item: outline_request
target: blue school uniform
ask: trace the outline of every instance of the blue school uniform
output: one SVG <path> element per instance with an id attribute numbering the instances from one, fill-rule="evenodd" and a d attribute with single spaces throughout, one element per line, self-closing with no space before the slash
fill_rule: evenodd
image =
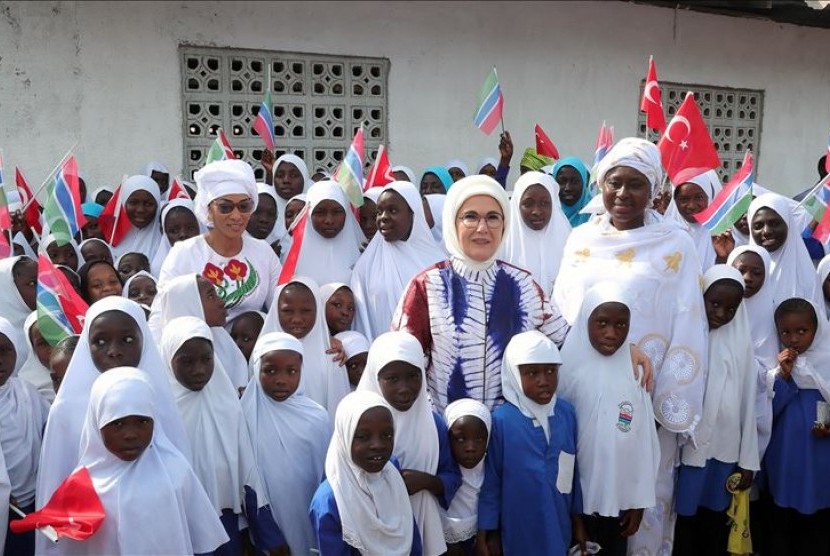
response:
<path id="1" fill-rule="evenodd" d="M 248 530 L 254 546 L 261 551 L 271 550 L 287 543 L 287 541 L 273 517 L 270 505 L 259 507 L 257 493 L 246 484 L 245 488 L 245 501 L 244 514 L 248 524 Z M 229 509 L 223 509 L 221 514 L 220 519 L 230 540 L 215 551 L 213 556 L 242 556 L 243 548 L 239 533 L 240 529 L 239 522 L 240 515 Z"/>
<path id="2" fill-rule="evenodd" d="M 546 441 L 543 430 L 511 403 L 506 403 L 494 411 L 492 426 L 485 467 L 485 476 L 479 497 L 478 522 L 480 530 L 500 530 L 503 550 L 505 555 L 544 556 L 565 554 L 571 542 L 571 514 L 582 512 L 582 500 L 576 460 L 577 427 L 574 407 L 565 400 L 557 399 L 553 416 L 549 416 L 550 442 Z"/>
<path id="3" fill-rule="evenodd" d="M 449 442 L 449 437 L 448 428 L 442 416 L 435 412 L 432 413 L 438 434 L 439 442 L 439 457 L 437 470 L 435 475 L 442 483 L 444 487 L 444 491 L 443 495 L 437 498 L 440 505 L 444 510 L 448 509 L 454 495 L 462 483 L 462 477 L 458 465 L 453 458 Z"/>

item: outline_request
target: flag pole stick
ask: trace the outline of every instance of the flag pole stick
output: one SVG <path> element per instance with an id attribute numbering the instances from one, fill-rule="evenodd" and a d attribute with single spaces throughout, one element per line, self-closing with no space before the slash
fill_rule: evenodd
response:
<path id="1" fill-rule="evenodd" d="M 58 536 L 56 532 L 52 526 L 46 525 L 47 526 L 35 528 L 49 540 L 53 543 L 58 543 Z M 15 505 L 10 503 L 9 506 L 19 517 L 24 518 L 28 515 L 23 512 Z"/>
<path id="2" fill-rule="evenodd" d="M 821 179 L 819 181 L 810 191 L 796 206 L 796 208 L 800 207 L 808 200 L 814 195 L 817 190 L 830 181 L 830 173 L 828 175 Z"/>
<path id="3" fill-rule="evenodd" d="M 75 142 L 61 159 L 57 165 L 47 176 L 44 182 L 32 193 L 32 197 L 26 202 L 20 210 L 22 212 L 26 210 L 36 199 L 37 194 L 41 192 L 48 184 L 52 176 L 56 174 L 61 167 L 71 155 L 79 141 L 77 139 Z"/>

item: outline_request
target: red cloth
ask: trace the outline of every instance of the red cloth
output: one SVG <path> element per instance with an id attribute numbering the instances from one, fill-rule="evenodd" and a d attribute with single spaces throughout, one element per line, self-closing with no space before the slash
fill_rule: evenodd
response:
<path id="1" fill-rule="evenodd" d="M 372 187 L 381 187 L 395 181 L 386 150 L 384 145 L 380 145 L 377 157 L 374 163 L 369 170 L 364 186 L 364 192 Z"/>
<path id="2" fill-rule="evenodd" d="M 104 240 L 114 247 L 120 244 L 132 226 L 126 213 L 126 209 L 121 201 L 120 196 L 123 184 L 120 184 L 100 214 L 98 220 L 99 226 L 104 236 Z"/>
<path id="3" fill-rule="evenodd" d="M 689 92 L 657 144 L 661 154 L 663 165 L 672 183 L 677 186 L 702 173 L 720 167 L 720 160 L 692 92 Z"/>
<path id="4" fill-rule="evenodd" d="M 644 91 L 640 106 L 640 110 L 646 113 L 646 124 L 647 128 L 654 129 L 662 133 L 666 129 L 666 124 L 661 97 L 661 92 L 657 80 L 656 67 L 653 58 L 650 57 L 649 64 Z"/>
<path id="5" fill-rule="evenodd" d="M 40 220 L 40 211 L 41 205 L 34 196 L 30 186 L 19 168 L 15 166 L 15 177 L 17 189 L 20 194 L 22 203 L 25 205 L 32 200 L 25 210 L 25 218 L 27 225 L 39 235 L 43 232 Z"/>
<path id="6" fill-rule="evenodd" d="M 536 150 L 538 155 L 546 156 L 558 160 L 560 157 L 559 153 L 552 141 L 544 131 L 540 125 L 536 124 L 535 129 Z"/>

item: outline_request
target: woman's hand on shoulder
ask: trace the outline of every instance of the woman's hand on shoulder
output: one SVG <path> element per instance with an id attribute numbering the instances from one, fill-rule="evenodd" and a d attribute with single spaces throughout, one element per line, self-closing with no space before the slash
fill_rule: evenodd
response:
<path id="1" fill-rule="evenodd" d="M 646 353 L 638 346 L 634 344 L 630 344 L 631 359 L 634 372 L 634 378 L 638 380 L 643 388 L 650 392 L 653 388 L 653 378 L 654 370 L 650 359 Z M 637 370 L 642 368 L 642 374 Z"/>
<path id="2" fill-rule="evenodd" d="M 334 337 L 330 337 L 330 343 L 331 347 L 325 352 L 328 354 L 334 354 L 331 361 L 337 362 L 340 367 L 344 366 L 346 359 L 346 355 L 341 341 Z"/>

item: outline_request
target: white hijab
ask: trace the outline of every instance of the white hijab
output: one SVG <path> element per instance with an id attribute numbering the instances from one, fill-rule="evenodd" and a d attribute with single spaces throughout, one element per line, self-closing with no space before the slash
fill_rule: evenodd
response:
<path id="1" fill-rule="evenodd" d="M 391 167 L 392 173 L 399 172 L 403 172 L 407 176 L 407 180 L 411 183 L 415 183 L 417 177 L 414 171 L 411 168 L 401 165 Z"/>
<path id="2" fill-rule="evenodd" d="M 532 171 L 522 175 L 515 184 L 510 202 L 511 226 L 502 245 L 503 260 L 530 272 L 547 296 L 552 290 L 555 279 L 558 274 L 564 247 L 571 230 L 571 226 L 560 205 L 559 196 L 559 187 L 551 175 Z M 551 198 L 551 217 L 544 229 L 536 231 L 529 228 L 522 219 L 521 212 L 522 197 L 529 187 L 537 184 L 543 186 Z"/>
<path id="3" fill-rule="evenodd" d="M 476 534 L 478 527 L 478 502 L 479 494 L 484 478 L 484 469 L 485 459 L 470 470 L 459 465 L 463 482 L 453 497 L 449 508 L 445 511 L 441 510 L 445 541 L 449 544 L 463 542 Z M 444 413 L 448 429 L 458 420 L 466 416 L 474 416 L 483 422 L 489 435 L 491 428 L 491 415 L 489 409 L 482 403 L 469 398 L 463 398 L 453 402 L 447 406 Z"/>
<path id="4" fill-rule="evenodd" d="M 82 447 L 77 468 L 86 467 L 107 514 L 102 526 L 94 536 L 82 543 L 70 540 L 60 541 L 64 552 L 70 554 L 179 554 L 210 553 L 229 540 L 218 516 L 184 456 L 167 437 L 163 412 L 158 409 L 157 390 L 148 379 L 145 371 L 129 367 L 119 367 L 102 374 L 93 383 L 84 422 L 84 436 L 87 440 Z M 124 461 L 108 451 L 104 444 L 100 430 L 112 421 L 131 415 L 153 417 L 154 427 L 151 445 L 133 462 Z"/>
<path id="5" fill-rule="evenodd" d="M 215 161 L 206 165 L 194 174 L 198 191 L 194 200 L 194 211 L 200 224 L 209 228 L 213 225 L 209 218 L 209 204 L 216 199 L 228 195 L 247 195 L 253 202 L 255 211 L 258 201 L 258 195 L 253 170 L 247 162 L 237 159 Z"/>
<path id="6" fill-rule="evenodd" d="M 348 282 L 353 268 L 360 254 L 360 247 L 365 238 L 351 210 L 351 206 L 341 186 L 332 180 L 324 180 L 314 184 L 308 191 L 307 200 L 309 211 L 304 231 L 303 239 L 295 274 L 310 277 L 318 283 L 326 283 L 334 281 Z M 316 206 L 324 200 L 336 201 L 345 211 L 346 215 L 344 228 L 333 239 L 326 239 L 315 230 L 312 224 L 312 213 Z"/>
<path id="7" fill-rule="evenodd" d="M 449 161 L 445 166 L 448 170 L 451 168 L 457 168 L 461 170 L 465 177 L 471 174 L 467 166 L 462 160 L 458 159 L 453 159 Z"/>
<path id="8" fill-rule="evenodd" d="M 260 193 L 272 194 L 276 202 L 277 212 L 277 218 L 272 234 L 266 239 L 270 243 L 276 240 L 282 240 L 287 234 L 285 223 L 285 208 L 293 199 L 305 194 L 314 183 L 311 179 L 305 162 L 299 157 L 292 154 L 287 153 L 277 158 L 273 166 L 273 175 L 272 184 L 277 180 L 275 178 L 280 164 L 284 163 L 292 165 L 297 168 L 303 179 L 304 186 L 302 192 L 287 200 L 278 195 L 274 185 L 266 186 L 270 191 L 259 189 Z M 284 246 L 283 250 L 284 254 L 286 250 Z"/>
<path id="9" fill-rule="evenodd" d="M 818 324 L 814 339 L 810 347 L 803 353 L 798 356 L 793 367 L 792 377 L 799 389 L 817 389 L 826 402 L 830 403 L 830 323 L 822 317 L 821 306 L 813 301 L 801 296 L 794 296 L 807 300 L 812 306 L 816 313 Z"/>
<path id="10" fill-rule="evenodd" d="M 676 187 L 672 191 L 672 198 L 664 215 L 664 219 L 675 223 L 682 229 L 688 233 L 695 243 L 703 272 L 716 263 L 716 253 L 713 246 L 712 237 L 707 229 L 698 223 L 690 223 L 681 215 L 674 198 Z M 686 181 L 698 185 L 703 191 L 707 197 L 707 207 L 722 189 L 722 184 L 716 171 L 710 170 Z"/>
<path id="11" fill-rule="evenodd" d="M 245 487 L 249 486 L 259 495 L 257 501 L 261 507 L 269 503 L 262 495 L 263 491 L 250 438 L 236 390 L 227 377 L 218 359 L 214 359 L 214 371 L 208 383 L 199 391 L 190 390 L 181 384 L 175 377 L 172 366 L 172 359 L 180 348 L 190 339 L 199 338 L 213 342 L 211 329 L 201 320 L 193 316 L 176 317 L 165 327 L 161 342 L 161 351 L 167 365 L 169 382 L 190 441 L 192 467 L 218 515 L 226 508 L 240 515 L 245 497 Z"/>
<path id="12" fill-rule="evenodd" d="M 369 352 L 370 342 L 362 333 L 355 331 L 348 330 L 337 334 L 334 337 L 341 341 L 346 358 L 347 361 L 356 355 Z"/>
<path id="13" fill-rule="evenodd" d="M 483 157 L 478 161 L 477 165 L 477 169 L 476 173 L 480 173 L 483 168 L 488 165 L 492 165 L 497 170 L 499 166 L 499 160 L 494 157 Z"/>
<path id="14" fill-rule="evenodd" d="M 481 262 L 470 259 L 463 251 L 457 234 L 457 218 L 458 212 L 465 201 L 471 197 L 481 195 L 492 197 L 500 206 L 504 219 L 504 236 L 511 228 L 510 199 L 502 186 L 492 178 L 482 175 L 475 175 L 460 179 L 447 193 L 442 216 L 444 241 L 448 253 L 463 262 L 465 266 L 478 271 L 487 269 L 496 261 L 499 249 L 486 261 Z"/>
<path id="15" fill-rule="evenodd" d="M 406 411 L 399 411 L 392 407 L 391 411 L 395 422 L 395 441 L 394 454 L 398 459 L 402 469 L 412 469 L 435 475 L 438 469 L 439 457 L 439 438 L 426 390 L 426 379 L 424 371 L 424 355 L 420 342 L 408 332 L 396 331 L 382 334 L 376 338 L 370 349 L 365 370 L 356 391 L 367 391 L 382 395 L 378 374 L 388 364 L 395 361 L 402 361 L 419 368 L 422 378 L 420 391 L 413 405 Z M 415 519 L 421 534 L 425 555 L 435 555 L 444 553 L 446 549 L 440 517 L 440 507 L 435 496 L 427 491 L 421 491 L 410 496 Z"/>
<path id="16" fill-rule="evenodd" d="M 257 191 L 258 195 L 267 195 L 275 202 L 276 219 L 273 227 L 269 233 L 264 239 L 269 245 L 276 241 L 281 240 L 287 233 L 284 223 L 284 209 L 288 202 L 277 195 L 276 191 L 273 185 L 257 182 Z"/>
<path id="17" fill-rule="evenodd" d="M 830 273 L 830 255 L 826 255 L 819 263 L 816 270 L 819 283 L 818 285 L 820 290 L 822 290 L 822 297 L 823 295 L 823 285 Z M 826 317 L 830 317 L 830 302 L 825 299 Z"/>
<path id="18" fill-rule="evenodd" d="M 519 365 L 544 363 L 561 364 L 562 359 L 556 345 L 546 336 L 537 330 L 531 330 L 513 336 L 505 350 L 502 365 L 501 378 L 503 395 L 506 401 L 517 407 L 524 416 L 534 421 L 534 427 L 537 423 L 542 429 L 549 444 L 550 441 L 550 430 L 548 418 L 553 414 L 557 397 L 556 393 L 548 404 L 539 404 L 529 399 L 523 391 L 519 369 Z"/>
<path id="19" fill-rule="evenodd" d="M 195 214 L 193 200 L 181 198 L 177 198 L 168 202 L 161 210 L 160 222 L 161 224 L 162 237 L 160 238 L 159 245 L 151 261 L 151 271 L 154 276 L 158 277 L 164 261 L 172 246 L 166 235 L 165 226 L 166 217 L 173 208 L 184 208 Z M 204 226 L 200 224 L 200 231 L 204 232 Z"/>
<path id="20" fill-rule="evenodd" d="M 184 454 L 189 457 L 188 439 L 166 376 L 165 365 L 156 346 L 156 342 L 148 329 L 144 312 L 138 304 L 122 297 L 108 296 L 89 306 L 80 338 L 50 412 L 50 417 L 45 428 L 37 491 L 37 508 L 43 507 L 59 485 L 75 468 L 84 439 L 82 435 L 84 417 L 90 398 L 90 391 L 95 380 L 102 374 L 95 366 L 92 360 L 89 340 L 90 328 L 98 316 L 109 311 L 118 311 L 126 314 L 137 323 L 142 337 L 142 350 L 139 365 L 146 377 L 155 389 L 159 420 L 163 421 L 168 438 Z"/>
<path id="21" fill-rule="evenodd" d="M 317 310 L 315 323 L 312 329 L 306 336 L 299 340 L 303 347 L 304 356 L 302 381 L 305 395 L 327 409 L 332 419 L 338 403 L 350 390 L 346 369 L 335 364 L 326 352 L 330 347 L 329 333 L 325 318 L 325 308 L 321 298 L 318 285 L 311 279 L 296 275 L 289 282 L 277 287 L 272 304 L 265 319 L 260 335 L 261 337 L 270 332 L 284 332 L 279 321 L 279 298 L 285 287 L 293 283 L 303 284 L 312 292 Z"/>
<path id="22" fill-rule="evenodd" d="M 434 239 L 442 249 L 445 249 L 444 245 L 443 230 L 443 211 L 446 199 L 446 194 L 429 194 L 424 196 L 428 202 L 433 219 L 434 224 L 431 230 Z"/>
<path id="23" fill-rule="evenodd" d="M 775 193 L 768 193 L 760 196 L 753 200 L 748 211 L 748 220 L 751 230 L 753 217 L 762 207 L 771 209 L 782 218 L 787 227 L 787 237 L 784 243 L 777 251 L 769 253 L 771 261 L 771 275 L 774 301 L 776 305 L 790 297 L 804 297 L 820 306 L 824 306 L 824 300 L 812 260 L 802 239 L 800 218 L 789 199 Z M 750 236 L 750 245 L 758 245 L 754 238 Z"/>
<path id="24" fill-rule="evenodd" d="M 135 251 L 146 254 L 149 259 L 157 250 L 163 235 L 158 225 L 161 208 L 161 195 L 158 185 L 152 178 L 142 175 L 134 175 L 124 181 L 119 197 L 120 203 L 125 209 L 130 196 L 139 191 L 144 191 L 150 194 L 156 202 L 157 207 L 154 219 L 143 228 L 139 229 L 132 226 L 120 243 L 112 248 L 115 259 L 126 253 Z M 125 213 L 122 217 L 126 217 Z"/>
<path id="25" fill-rule="evenodd" d="M 393 315 L 402 293 L 412 278 L 428 267 L 446 258 L 444 253 L 437 246 L 426 222 L 421 197 L 415 186 L 407 182 L 395 181 L 386 186 L 384 190 L 397 192 L 405 201 L 412 212 L 412 227 L 408 239 L 392 242 L 386 241 L 380 232 L 376 234 L 356 263 L 351 278 L 351 289 L 355 298 L 356 310 L 355 329 L 363 333 L 369 338 L 374 338 L 389 330 Z"/>
<path id="26" fill-rule="evenodd" d="M 170 321 L 177 317 L 192 316 L 204 321 L 205 317 L 197 281 L 198 274 L 186 274 L 167 281 L 161 285 L 153 302 L 148 322 L 148 326 L 155 340 L 160 343 L 164 331 Z M 242 388 L 247 384 L 249 376 L 247 360 L 223 326 L 211 327 L 212 339 L 215 354 L 235 388 Z"/>
<path id="27" fill-rule="evenodd" d="M 0 317 L 7 319 L 16 327 L 21 329 L 26 319 L 33 310 L 27 306 L 22 297 L 14 282 L 13 267 L 26 255 L 10 257 L 0 260 Z"/>
<path id="28" fill-rule="evenodd" d="M 328 413 L 324 408 L 304 395 L 302 385 L 286 400 L 278 402 L 263 391 L 260 379 L 261 358 L 270 351 L 287 350 L 303 355 L 303 347 L 299 340 L 284 332 L 272 332 L 260 336 L 252 353 L 253 376 L 241 400 L 245 420 L 253 442 L 256 460 L 263 475 L 274 518 L 286 538 L 292 554 L 308 554 L 317 547 L 314 533 L 307 515 L 309 506 L 323 475 L 327 447 L 331 436 L 331 427 Z"/>
<path id="29" fill-rule="evenodd" d="M 49 405 L 55 400 L 55 393 L 52 382 L 50 370 L 41 363 L 32 344 L 30 334 L 31 329 L 37 321 L 37 311 L 32 311 L 26 319 L 23 328 L 23 340 L 28 349 L 28 351 L 25 361 L 21 361 L 22 366 L 19 372 L 19 377 L 35 387 L 39 393 Z"/>
<path id="30" fill-rule="evenodd" d="M 337 408 L 333 435 L 325 458 L 325 473 L 334 495 L 341 521 L 343 540 L 366 556 L 408 556 L 411 552 L 413 533 L 413 514 L 406 488 L 399 471 L 389 461 L 379 473 L 368 473 L 353 462 L 351 455 L 351 449 L 355 431 L 363 414 L 370 409 L 380 407 L 393 411 L 387 402 L 378 394 L 366 391 L 359 391 L 347 395 Z"/>

